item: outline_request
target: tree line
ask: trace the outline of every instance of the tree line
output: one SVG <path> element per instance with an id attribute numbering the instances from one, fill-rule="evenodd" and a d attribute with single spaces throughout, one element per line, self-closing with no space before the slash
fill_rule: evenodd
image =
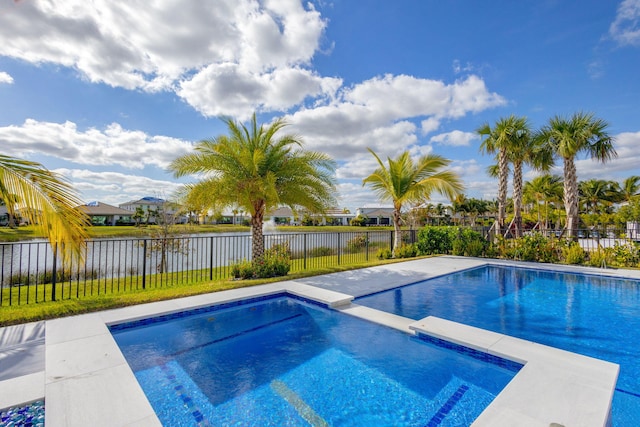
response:
<path id="1" fill-rule="evenodd" d="M 262 235 L 262 226 L 266 212 L 281 206 L 288 206 L 294 211 L 301 209 L 311 213 L 322 213 L 336 204 L 335 161 L 324 153 L 305 150 L 300 136 L 281 133 L 287 123 L 282 119 L 277 119 L 267 126 L 258 124 L 255 113 L 248 125 L 226 118 L 227 133 L 197 142 L 191 152 L 175 159 L 168 167 L 175 177 L 196 176 L 199 180 L 185 186 L 178 196 L 180 202 L 194 212 L 219 211 L 225 208 L 244 211 L 251 216 L 252 260 L 262 260 L 265 251 Z M 525 117 L 511 116 L 499 119 L 494 125 L 484 124 L 476 130 L 482 139 L 481 152 L 495 155 L 497 164 L 489 170 L 498 177 L 497 217 L 495 226 L 499 232 L 505 231 L 508 176 L 513 171 L 513 221 L 517 234 L 522 234 L 522 206 L 525 189 L 523 182 L 523 167 L 527 165 L 537 170 L 548 171 L 555 161 L 562 161 L 564 170 L 562 195 L 566 214 L 565 225 L 570 236 L 574 236 L 578 226 L 579 189 L 575 165 L 576 155 L 583 153 L 596 160 L 604 162 L 616 156 L 613 138 L 607 132 L 608 123 L 587 113 L 577 113 L 568 118 L 555 117 L 539 130 L 534 131 Z M 45 169 L 42 165 L 0 155 L 0 199 L 11 209 L 18 208 L 46 233 L 52 245 L 69 254 L 80 255 L 86 235 L 87 216 L 76 208 L 80 203 L 70 184 L 61 177 Z M 368 150 L 379 166 L 363 180 L 363 186 L 369 186 L 382 202 L 390 202 L 394 206 L 393 223 L 397 232 L 393 252 L 401 245 L 400 240 L 403 208 L 426 203 L 435 191 L 454 201 L 463 194 L 464 186 L 459 176 L 449 168 L 450 160 L 435 154 L 430 154 L 413 159 L 408 150 L 384 161 L 372 150 Z M 558 179 L 550 176 L 541 180 L 550 185 Z M 552 200 L 542 192 L 548 204 Z"/>

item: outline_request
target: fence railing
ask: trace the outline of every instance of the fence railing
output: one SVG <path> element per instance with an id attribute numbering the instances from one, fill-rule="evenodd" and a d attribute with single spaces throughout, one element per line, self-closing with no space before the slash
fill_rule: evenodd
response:
<path id="1" fill-rule="evenodd" d="M 46 242 L 0 243 L 0 306 L 27 304 L 130 292 L 135 290 L 150 289 L 230 278 L 232 263 L 251 258 L 251 237 L 245 234 L 239 235 L 218 235 L 133 239 L 109 239 L 88 241 L 83 263 L 64 266 Z M 378 249 L 391 249 L 395 234 L 391 230 L 317 233 L 285 233 L 265 234 L 264 239 L 266 249 L 278 244 L 287 243 L 292 257 L 291 272 L 334 266 L 365 263 L 375 260 Z M 413 244 L 416 240 L 416 230 L 403 231 L 403 241 Z"/>

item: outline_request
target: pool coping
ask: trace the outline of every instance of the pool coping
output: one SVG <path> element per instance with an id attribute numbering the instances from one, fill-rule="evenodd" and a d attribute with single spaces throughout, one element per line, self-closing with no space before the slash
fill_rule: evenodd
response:
<path id="1" fill-rule="evenodd" d="M 245 299 L 286 293 L 321 303 L 346 314 L 362 318 L 409 333 L 425 334 L 523 364 L 523 368 L 476 420 L 472 426 L 548 426 L 555 422 L 559 425 L 606 426 L 609 421 L 612 399 L 619 370 L 618 365 L 531 342 L 430 316 L 417 321 L 355 304 L 353 295 L 337 291 L 343 283 L 351 291 L 365 273 L 370 285 L 385 286 L 384 280 L 395 280 L 393 287 L 488 264 L 603 275 L 602 270 L 550 265 L 455 257 L 437 257 L 369 268 L 355 273 L 345 272 L 294 281 L 286 281 L 128 307 L 46 321 L 46 332 L 42 346 L 44 353 L 44 370 L 0 382 L 0 396 L 11 396 L 0 402 L 1 409 L 46 397 L 45 423 L 48 427 L 63 426 L 157 426 L 161 425 L 109 330 L 109 325 Z M 640 272 L 606 270 L 606 276 L 625 278 L 640 278 Z M 317 282 L 324 280 L 328 288 L 318 288 Z"/>

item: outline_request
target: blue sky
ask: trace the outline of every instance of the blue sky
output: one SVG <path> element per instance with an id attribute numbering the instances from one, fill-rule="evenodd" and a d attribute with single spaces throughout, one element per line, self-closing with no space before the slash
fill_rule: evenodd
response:
<path id="1" fill-rule="evenodd" d="M 579 178 L 623 179 L 640 171 L 640 0 L 524 1 L 477 2 L 473 0 L 327 1 L 270 0 L 162 1 L 90 1 L 0 0 L 0 143 L 0 153 L 38 161 L 69 178 L 85 202 L 96 200 L 115 205 L 145 196 L 168 197 L 182 183 L 165 170 L 170 160 L 189 151 L 193 142 L 223 134 L 226 129 L 217 117 L 224 115 L 246 121 L 255 110 L 261 123 L 283 116 L 290 124 L 286 131 L 302 136 L 306 148 L 326 152 L 338 162 L 339 207 L 355 208 L 378 202 L 361 181 L 377 167 L 368 146 L 384 158 L 408 150 L 415 155 L 438 153 L 452 160 L 451 166 L 462 176 L 468 197 L 495 198 L 497 183 L 484 172 L 493 159 L 480 154 L 475 128 L 511 114 L 527 116 L 534 128 L 544 125 L 550 117 L 586 110 L 609 122 L 619 158 L 603 166 L 586 159 L 578 161 Z"/>

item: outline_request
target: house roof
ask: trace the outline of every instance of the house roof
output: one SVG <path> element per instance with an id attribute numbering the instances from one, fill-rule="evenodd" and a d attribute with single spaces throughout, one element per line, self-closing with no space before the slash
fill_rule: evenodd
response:
<path id="1" fill-rule="evenodd" d="M 114 215 L 131 216 L 132 212 L 124 209 L 100 202 L 92 202 L 85 205 L 78 207 L 90 216 L 107 215 Z"/>

